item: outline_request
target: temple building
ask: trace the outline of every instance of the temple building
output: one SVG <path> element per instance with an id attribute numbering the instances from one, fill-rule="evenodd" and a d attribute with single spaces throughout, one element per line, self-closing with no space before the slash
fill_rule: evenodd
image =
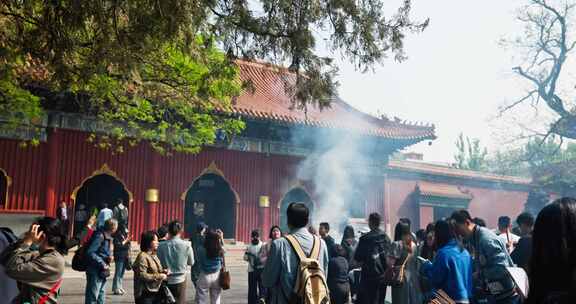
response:
<path id="1" fill-rule="evenodd" d="M 120 200 L 126 203 L 130 211 L 129 227 L 133 236 L 173 219 L 183 220 L 189 232 L 199 221 L 223 230 L 226 239 L 248 241 L 252 229 L 259 228 L 266 232 L 272 224 L 286 225 L 283 211 L 293 201 L 305 202 L 314 211 L 332 203 L 323 199 L 321 194 L 331 189 L 322 189 L 317 179 L 300 174 L 303 163 L 331 148 L 337 141 L 319 142 L 319 138 L 339 138 L 343 141 L 350 137 L 368 144 L 361 148 L 362 159 L 345 164 L 349 180 L 362 180 L 362 190 L 346 192 L 347 210 L 346 218 L 363 219 L 371 212 L 383 213 L 386 228 L 391 229 L 399 217 L 411 217 L 415 229 L 458 208 L 467 208 L 493 225 L 500 214 L 514 216 L 521 211 L 531 184 L 523 179 L 495 176 L 427 165 L 417 161 L 389 161 L 389 156 L 416 143 L 435 140 L 435 126 L 403 122 L 397 119 L 378 118 L 361 112 L 335 97 L 330 107 L 322 110 L 310 106 L 306 111 L 293 110 L 284 86 L 286 70 L 260 63 L 239 61 L 241 79 L 251 79 L 254 89 L 243 93 L 233 102 L 233 112 L 246 122 L 246 128 L 240 135 L 230 139 L 220 138 L 214 145 L 206 147 L 197 155 L 181 154 L 163 156 L 155 152 L 144 142 L 120 154 L 98 148 L 86 140 L 97 127 L 97 121 L 72 113 L 50 112 L 43 123 L 41 143 L 35 147 L 20 148 L 19 143 L 28 135 L 16 132 L 2 134 L 0 140 L 0 220 L 3 226 L 23 226 L 39 215 L 55 215 L 58 203 L 65 200 L 72 211 L 81 204 L 90 209 L 99 208 L 104 201 L 113 206 Z"/>

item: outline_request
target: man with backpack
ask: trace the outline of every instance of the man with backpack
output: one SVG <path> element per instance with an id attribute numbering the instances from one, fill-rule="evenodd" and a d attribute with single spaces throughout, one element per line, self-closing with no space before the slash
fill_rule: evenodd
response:
<path id="1" fill-rule="evenodd" d="M 329 258 L 325 242 L 318 237 L 311 234 L 306 227 L 309 221 L 309 210 L 304 203 L 291 203 L 287 209 L 287 221 L 290 233 L 283 238 L 277 239 L 272 242 L 270 250 L 262 276 L 263 285 L 270 290 L 269 304 L 301 303 L 320 304 L 329 302 L 328 288 L 326 282 Z"/>
<path id="2" fill-rule="evenodd" d="M 113 244 L 113 236 L 116 232 L 118 228 L 118 222 L 114 219 L 108 219 L 102 228 L 95 231 L 87 246 L 85 257 L 87 263 L 86 276 L 86 281 L 85 304 L 105 304 L 105 291 L 107 278 L 110 276 L 110 265 L 113 259 L 113 254 L 112 250 Z"/>
<path id="3" fill-rule="evenodd" d="M 369 217 L 369 227 L 371 231 L 365 234 L 360 239 L 355 254 L 354 259 L 362 265 L 360 284 L 358 294 L 358 303 L 363 304 L 385 304 L 386 290 L 387 286 L 384 283 L 384 277 L 387 265 L 386 261 L 392 242 L 385 232 L 380 229 L 381 216 L 377 213 L 372 213 Z"/>

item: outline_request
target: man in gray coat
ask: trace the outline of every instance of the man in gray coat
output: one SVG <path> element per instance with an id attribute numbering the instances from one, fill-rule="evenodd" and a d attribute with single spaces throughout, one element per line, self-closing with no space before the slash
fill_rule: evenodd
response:
<path id="1" fill-rule="evenodd" d="M 269 291 L 269 301 L 266 303 L 275 304 L 287 304 L 290 297 L 292 295 L 298 272 L 299 259 L 290 244 L 284 237 L 273 241 L 270 250 L 262 276 L 262 283 Z M 287 209 L 287 220 L 290 233 L 297 239 L 306 255 L 310 254 L 313 246 L 314 236 L 308 232 L 307 226 L 309 221 L 309 210 L 303 203 L 291 203 Z M 327 278 L 328 265 L 329 259 L 327 247 L 324 241 L 320 240 L 321 244 L 319 262 Z"/>

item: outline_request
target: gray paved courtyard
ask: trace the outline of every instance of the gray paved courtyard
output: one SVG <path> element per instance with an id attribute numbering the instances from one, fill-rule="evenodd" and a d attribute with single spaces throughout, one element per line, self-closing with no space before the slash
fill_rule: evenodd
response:
<path id="1" fill-rule="evenodd" d="M 60 302 L 66 304 L 84 303 L 85 277 L 85 273 L 76 272 L 69 268 L 67 268 L 64 278 Z M 238 304 L 247 302 L 247 272 L 245 265 L 229 266 L 232 278 L 232 288 L 227 291 L 223 291 L 223 295 L 221 303 L 228 304 Z M 111 290 L 112 280 L 110 277 L 107 283 L 107 292 L 106 303 L 134 303 L 133 294 L 133 273 L 129 271 L 125 274 L 124 287 L 127 293 L 122 296 L 113 295 Z M 187 293 L 187 303 L 194 303 L 194 298 L 195 290 L 189 278 Z"/>

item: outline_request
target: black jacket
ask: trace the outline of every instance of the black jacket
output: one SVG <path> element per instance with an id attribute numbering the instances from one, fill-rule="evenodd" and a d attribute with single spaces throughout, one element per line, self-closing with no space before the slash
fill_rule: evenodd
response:
<path id="1" fill-rule="evenodd" d="M 511 257 L 513 261 L 518 267 L 522 267 L 523 269 L 527 270 L 531 254 L 532 248 L 532 235 L 527 235 L 529 236 L 522 237 L 519 241 L 514 250 L 511 254 Z"/>
<path id="2" fill-rule="evenodd" d="M 356 261 L 364 263 L 373 251 L 374 247 L 378 244 L 383 242 L 386 246 L 390 247 L 391 243 L 392 243 L 390 239 L 386 233 L 379 229 L 378 230 L 374 230 L 367 233 L 361 236 L 355 253 L 354 258 Z"/>
<path id="3" fill-rule="evenodd" d="M 330 258 L 336 257 L 335 246 L 335 240 L 329 235 L 322 239 L 325 241 L 327 247 L 328 253 Z"/>
<path id="4" fill-rule="evenodd" d="M 126 238 L 127 237 L 125 233 L 122 233 L 119 229 L 116 234 L 115 233 L 113 242 L 114 246 L 114 259 L 118 261 L 119 260 L 124 260 L 128 257 L 131 244 L 130 242 L 125 243 L 127 244 L 122 244 Z"/>
<path id="5" fill-rule="evenodd" d="M 327 282 L 329 286 L 339 283 L 348 283 L 348 276 L 349 266 L 346 258 L 340 256 L 338 257 L 331 258 L 329 262 Z"/>

